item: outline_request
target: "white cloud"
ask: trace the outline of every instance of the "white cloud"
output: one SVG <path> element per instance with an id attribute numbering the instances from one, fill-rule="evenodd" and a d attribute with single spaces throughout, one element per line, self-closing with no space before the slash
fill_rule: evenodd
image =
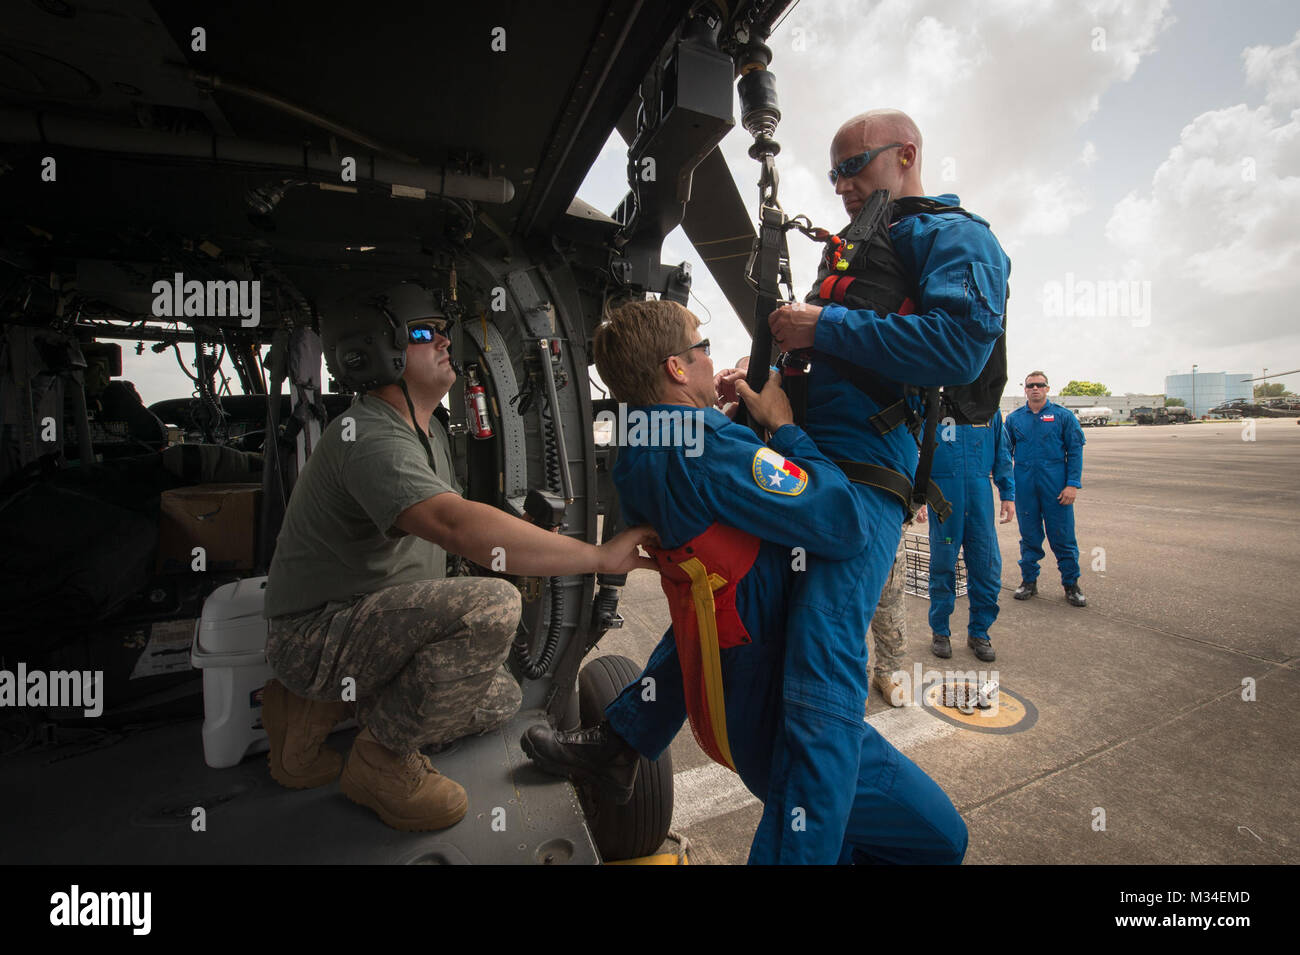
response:
<path id="1" fill-rule="evenodd" d="M 1266 102 L 1269 106 L 1284 107 L 1294 107 L 1300 104 L 1300 31 L 1288 45 L 1280 47 L 1257 46 L 1248 48 L 1242 53 L 1248 82 L 1254 85 L 1263 85 L 1266 91 Z"/>
<path id="2" fill-rule="evenodd" d="M 1116 204 L 1106 228 L 1108 240 L 1138 263 L 1135 270 L 1155 286 L 1165 314 L 1152 318 L 1180 340 L 1227 345 L 1248 337 L 1256 343 L 1294 332 L 1294 302 L 1300 286 L 1300 122 L 1300 88 L 1300 32 L 1287 46 L 1249 48 L 1242 53 L 1247 80 L 1265 90 L 1265 105 L 1253 109 L 1244 104 L 1202 113 L 1187 125 L 1143 194 L 1131 193 Z"/>
<path id="3" fill-rule="evenodd" d="M 1086 194 L 1075 177 L 1095 158 L 1095 149 L 1080 162 L 1079 128 L 1097 111 L 1102 93 L 1131 77 L 1142 57 L 1154 50 L 1156 37 L 1172 22 L 1165 0 L 1137 4 L 1111 0 L 1088 4 L 1010 0 L 976 5 L 949 0 L 885 0 L 862 12 L 860 5 L 801 5 L 773 40 L 778 84 L 785 113 L 778 139 L 800 145 L 797 156 L 782 155 L 784 169 L 793 161 L 825 164 L 831 134 L 844 119 L 867 108 L 892 105 L 913 115 L 925 137 L 923 171 L 928 192 L 958 191 L 971 208 L 992 221 L 1004 243 L 1033 235 L 1058 234 L 1088 208 Z M 822 188 L 819 211 L 837 221 L 844 216 L 830 191 Z M 788 31 L 797 23 L 804 39 L 803 50 L 795 49 Z M 727 143 L 743 155 L 744 136 L 732 136 Z M 1104 49 L 1097 49 L 1093 29 L 1105 29 Z"/>
<path id="4" fill-rule="evenodd" d="M 1012 183 L 1020 184 L 1020 200 L 1012 207 L 1018 211 L 1020 227 L 1016 234 L 1020 236 L 1055 235 L 1066 232 L 1072 220 L 1089 208 L 1089 203 L 1081 186 L 1067 173 L 1058 173 L 1046 179 L 1036 179 L 1032 174 L 1018 174 L 1012 177 Z"/>
<path id="5" fill-rule="evenodd" d="M 1033 263 L 1043 236 L 1065 236 L 1091 205 L 1088 190 L 1100 161 L 1096 148 L 1082 142 L 1081 128 L 1098 109 L 1104 93 L 1129 79 L 1172 20 L 1165 0 L 1137 4 L 1108 0 L 1088 5 L 1022 0 L 974 5 L 953 0 L 882 0 L 863 11 L 864 4 L 801 3 L 770 40 L 783 117 L 775 138 L 784 146 L 778 158 L 781 200 L 788 213 L 807 213 L 816 224 L 836 229 L 845 223 L 845 212 L 826 179 L 831 137 L 844 119 L 869 108 L 890 106 L 906 110 L 924 134 L 923 183 L 929 193 L 957 192 L 968 207 L 988 219 L 1015 265 L 1017 311 L 1023 315 L 1041 284 Z M 697 265 L 695 291 L 716 317 L 709 334 L 726 361 L 748 348 L 748 339 L 702 267 Z M 752 140 L 738 124 L 721 146 L 745 204 L 756 217 L 757 164 L 745 153 Z M 821 248 L 793 232 L 789 238 L 797 294 L 801 297 L 812 282 Z M 1042 355 L 1061 341 L 1041 322 L 1018 320 L 1015 337 Z M 1105 28 L 1105 50 L 1094 50 L 1093 28 Z M 1096 354 L 1113 354 L 1113 346 L 1102 345 Z M 1089 328 L 1084 337 L 1104 335 L 1101 329 Z"/>
<path id="6" fill-rule="evenodd" d="M 957 192 L 969 208 L 987 218 L 1013 261 L 1012 360 L 1078 369 L 1074 377 L 1101 379 L 1121 390 L 1159 390 L 1165 367 L 1218 358 L 1215 366 L 1246 368 L 1258 363 L 1261 342 L 1288 336 L 1300 269 L 1300 196 L 1300 36 L 1241 51 L 1243 75 L 1258 93 L 1239 106 L 1197 114 L 1205 105 L 1193 101 L 1182 107 L 1189 122 L 1158 171 L 1145 176 L 1106 134 L 1104 108 L 1152 53 L 1173 20 L 1168 2 L 1067 4 L 1008 0 L 972 5 L 953 0 L 886 0 L 871 4 L 801 3 L 770 41 L 783 115 L 778 132 L 781 199 L 788 213 L 806 212 L 817 225 L 839 228 L 846 217 L 826 178 L 830 137 L 845 118 L 866 109 L 889 105 L 909 111 L 925 133 L 924 184 L 930 193 Z M 1070 272 L 1081 282 L 1150 282 L 1150 323 L 1122 316 L 1044 318 L 1041 307 L 1043 284 L 1063 281 Z M 695 293 L 715 316 L 709 334 L 724 363 L 748 348 L 748 339 L 696 258 Z M 757 164 L 745 154 L 751 138 L 739 126 L 721 146 L 745 203 L 755 213 Z M 790 234 L 796 289 L 800 296 L 810 286 L 821 247 Z M 1096 208 L 1095 189 L 1135 187 L 1110 210 Z M 1159 78 L 1172 72 L 1167 60 L 1156 66 Z M 1213 17 L 1198 26 L 1214 30 Z"/>

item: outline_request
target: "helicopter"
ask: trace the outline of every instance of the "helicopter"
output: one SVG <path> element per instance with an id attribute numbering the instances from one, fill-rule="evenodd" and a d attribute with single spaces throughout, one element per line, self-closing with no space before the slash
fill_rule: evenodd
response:
<path id="1" fill-rule="evenodd" d="M 109 11 L 66 0 L 42 0 L 10 9 L 3 52 L 17 66 L 0 105 L 0 381 L 3 385 L 0 479 L 7 617 L 0 630 L 3 664 L 103 670 L 105 710 L 96 722 L 60 707 L 4 711 L 5 840 L 11 859 L 32 862 L 594 862 L 650 856 L 664 843 L 673 811 L 670 757 L 642 766 L 632 802 L 619 807 L 532 768 L 517 748 L 521 729 L 543 718 L 568 729 L 591 722 L 640 667 L 622 656 L 586 657 L 619 624 L 620 576 L 518 578 L 525 610 L 510 665 L 525 693 L 521 714 L 500 732 L 453 743 L 438 764 L 472 792 L 472 815 L 448 831 L 396 840 L 331 792 L 289 793 L 270 785 L 255 750 L 228 769 L 202 765 L 193 721 L 201 710 L 190 639 L 212 594 L 265 576 L 289 495 L 324 426 L 352 400 L 324 381 L 319 321 L 338 301 L 402 281 L 423 285 L 452 319 L 452 351 L 462 367 L 443 416 L 464 494 L 522 517 L 540 492 L 552 505 L 548 524 L 592 543 L 618 530 L 619 505 L 610 477 L 618 447 L 596 444 L 592 423 L 615 402 L 591 398 L 589 341 L 609 300 L 657 296 L 686 304 L 692 278 L 688 264 L 661 261 L 665 236 L 680 224 L 748 332 L 758 296 L 744 268 L 756 245 L 755 220 L 717 146 L 733 127 L 736 80 L 767 71 L 769 38 L 790 0 L 613 0 L 551 5 L 369 5 L 362 20 L 313 5 L 125 1 Z M 237 557 L 200 568 L 164 561 L 157 529 L 163 499 L 218 483 L 245 487 Z M 122 346 L 179 363 L 195 393 L 145 406 L 123 374 Z M 615 130 L 627 144 L 628 195 L 609 215 L 576 198 L 580 183 Z M 770 72 L 742 98 L 742 125 L 769 148 L 779 113 Z M 43 818 L 60 820 L 57 844 L 9 800 L 33 793 Z M 194 811 L 223 815 L 229 839 L 193 840 Z M 43 764 L 38 750 L 55 740 L 81 747 L 76 758 Z M 81 791 L 93 781 L 99 809 L 81 813 Z"/>

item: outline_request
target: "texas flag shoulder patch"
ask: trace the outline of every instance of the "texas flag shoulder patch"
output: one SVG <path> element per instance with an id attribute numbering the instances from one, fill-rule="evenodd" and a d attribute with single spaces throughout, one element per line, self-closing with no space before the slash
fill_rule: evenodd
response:
<path id="1" fill-rule="evenodd" d="M 753 458 L 752 469 L 753 478 L 760 488 L 770 493 L 794 496 L 801 494 L 807 486 L 808 480 L 807 472 L 771 449 L 764 447 L 758 450 Z"/>

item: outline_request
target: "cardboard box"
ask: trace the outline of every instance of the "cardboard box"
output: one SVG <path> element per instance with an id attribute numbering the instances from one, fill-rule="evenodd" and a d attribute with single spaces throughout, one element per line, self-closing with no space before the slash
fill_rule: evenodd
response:
<path id="1" fill-rule="evenodd" d="M 191 669 L 190 654 L 194 632 L 197 621 L 192 619 L 157 621 L 148 626 L 148 642 L 135 663 L 130 676 L 131 680 L 186 672 Z"/>
<path id="2" fill-rule="evenodd" d="M 257 531 L 260 522 L 261 484 L 204 484 L 164 491 L 161 497 L 157 570 L 161 573 L 193 573 L 194 547 L 204 547 L 206 571 L 246 570 L 255 567 Z"/>

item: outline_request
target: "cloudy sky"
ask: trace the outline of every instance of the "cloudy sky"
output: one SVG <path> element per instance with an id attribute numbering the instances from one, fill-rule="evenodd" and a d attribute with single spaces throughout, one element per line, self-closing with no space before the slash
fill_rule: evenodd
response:
<path id="1" fill-rule="evenodd" d="M 807 213 L 816 223 L 838 229 L 847 219 L 826 177 L 830 136 L 846 117 L 882 105 L 904 109 L 924 133 L 923 182 L 928 194 L 957 193 L 966 207 L 988 219 L 1012 261 L 1008 346 L 1012 381 L 1041 366 L 1057 388 L 1071 378 L 1104 382 L 1114 392 L 1162 393 L 1166 374 L 1181 371 L 1285 371 L 1300 367 L 1300 9 L 1284 0 L 1248 0 L 1232 5 L 1204 0 L 1097 0 L 1087 3 L 1041 0 L 888 0 L 867 3 L 802 0 L 771 38 L 783 118 L 778 132 L 782 203 L 788 214 Z M 692 261 L 696 312 L 713 316 L 705 331 L 725 363 L 748 351 L 748 337 L 679 229 L 665 243 L 664 261 Z M 615 136 L 579 194 L 609 212 L 625 192 L 622 142 Z M 744 199 L 756 203 L 757 164 L 744 153 L 752 139 L 738 125 L 721 144 Z M 810 287 L 820 248 L 794 234 L 791 239 L 796 289 Z M 1299 375 L 1284 380 L 1300 391 Z"/>
<path id="2" fill-rule="evenodd" d="M 1012 388 L 1033 367 L 1047 370 L 1055 391 L 1069 379 L 1101 381 L 1114 392 L 1162 393 L 1166 374 L 1189 370 L 1274 373 L 1300 368 L 1300 30 L 1300 7 L 1291 0 L 1094 0 L 1084 3 L 1061 0 L 801 0 L 771 38 L 783 118 L 778 132 L 782 203 L 789 214 L 806 213 L 818 224 L 838 230 L 847 219 L 826 178 L 830 137 L 843 119 L 869 108 L 892 106 L 909 112 L 924 132 L 923 181 L 929 194 L 952 192 L 990 223 L 1012 260 L 1008 345 Z M 748 337 L 680 229 L 665 242 L 664 261 L 693 263 L 695 302 L 720 363 L 749 351 Z M 625 193 L 625 146 L 615 133 L 578 194 L 600 209 L 611 212 Z M 191 392 L 174 362 L 147 361 L 147 370 L 127 354 L 127 368 L 147 402 Z M 756 206 L 757 164 L 745 154 L 751 139 L 738 125 L 721 144 L 743 197 Z M 810 287 L 820 247 L 791 234 L 796 289 Z M 1300 374 L 1283 380 L 1300 392 Z"/>

